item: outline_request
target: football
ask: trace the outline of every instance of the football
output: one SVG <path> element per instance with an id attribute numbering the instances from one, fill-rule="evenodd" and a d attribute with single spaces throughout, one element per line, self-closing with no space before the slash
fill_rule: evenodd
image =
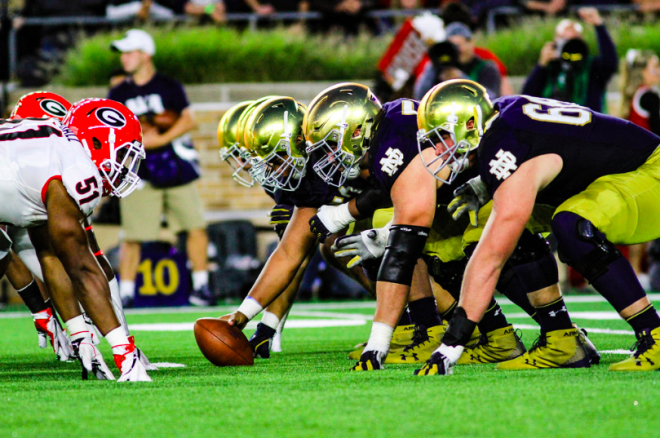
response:
<path id="1" fill-rule="evenodd" d="M 246 337 L 240 329 L 229 325 L 226 321 L 215 318 L 199 318 L 195 323 L 194 328 L 194 333 L 196 341 L 203 355 L 212 363 L 217 366 L 238 366 L 253 365 L 254 361 L 252 349 Z"/>

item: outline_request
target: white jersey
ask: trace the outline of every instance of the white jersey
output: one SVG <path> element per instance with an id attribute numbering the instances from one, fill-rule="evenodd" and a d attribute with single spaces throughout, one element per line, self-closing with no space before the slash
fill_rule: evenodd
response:
<path id="1" fill-rule="evenodd" d="M 89 154 L 72 132 L 56 119 L 25 119 L 17 121 L 0 120 L 0 223 L 21 227 L 29 227 L 42 225 L 48 220 L 45 200 L 48 184 L 55 179 L 60 180 L 85 217 L 90 215 L 101 199 L 103 185 L 98 169 L 91 159 Z"/>

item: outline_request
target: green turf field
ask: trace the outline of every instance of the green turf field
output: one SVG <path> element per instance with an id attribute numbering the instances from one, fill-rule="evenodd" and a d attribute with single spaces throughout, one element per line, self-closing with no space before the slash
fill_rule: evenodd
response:
<path id="1" fill-rule="evenodd" d="M 609 373 L 606 365 L 624 357 L 620 352 L 603 354 L 602 364 L 589 369 L 516 372 L 496 371 L 493 365 L 456 367 L 454 377 L 415 377 L 411 365 L 390 365 L 383 372 L 348 373 L 351 363 L 345 356 L 354 344 L 367 340 L 374 303 L 365 302 L 330 304 L 303 304 L 295 306 L 283 336 L 283 351 L 269 360 L 258 360 L 253 367 L 217 368 L 208 363 L 198 350 L 190 327 L 197 317 L 220 315 L 229 309 L 136 311 L 127 316 L 137 342 L 152 361 L 186 365 L 152 372 L 153 383 L 119 384 L 115 382 L 81 381 L 78 363 L 57 363 L 51 350 L 39 350 L 31 319 L 20 313 L 0 313 L 0 401 L 0 437 L 50 437 L 69 436 L 94 437 L 282 437 L 353 436 L 365 438 L 386 436 L 417 437 L 637 437 L 660 437 L 660 373 Z M 607 303 L 593 301 L 599 297 L 570 297 L 568 305 L 576 323 L 591 329 L 590 338 L 601 351 L 625 350 L 635 341 L 628 326 L 617 318 Z M 502 305 L 512 323 L 532 328 L 533 322 L 512 305 Z M 523 341 L 529 348 L 538 334 L 538 330 L 523 327 Z M 104 340 L 101 351 L 115 373 L 111 352 Z M 342 324 L 346 326 L 308 328 L 312 325 Z M 609 328 L 613 333 L 596 333 Z"/>

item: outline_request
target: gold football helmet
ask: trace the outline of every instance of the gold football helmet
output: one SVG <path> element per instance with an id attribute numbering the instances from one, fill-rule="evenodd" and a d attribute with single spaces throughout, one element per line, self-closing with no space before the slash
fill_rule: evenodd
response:
<path id="1" fill-rule="evenodd" d="M 240 145 L 236 135 L 236 131 L 240 116 L 247 107 L 251 105 L 254 101 L 246 101 L 238 104 L 229 109 L 223 116 L 219 123 L 217 133 L 221 159 L 231 166 L 234 171 L 231 176 L 236 182 L 246 187 L 252 187 L 254 182 L 247 170 L 249 156 L 244 148 Z"/>
<path id="2" fill-rule="evenodd" d="M 277 97 L 263 102 L 251 112 L 245 125 L 244 134 L 245 146 L 252 156 L 250 163 L 251 167 L 249 172 L 252 177 L 263 186 L 289 191 L 293 191 L 298 188 L 304 175 L 307 158 L 304 146 L 304 138 L 302 134 L 302 123 L 306 108 L 290 97 Z"/>
<path id="3" fill-rule="evenodd" d="M 355 83 L 341 83 L 328 88 L 320 93 L 310 104 L 303 122 L 303 132 L 307 142 L 306 151 L 314 162 L 313 169 L 329 185 L 340 187 L 349 179 L 356 179 L 360 174 L 359 164 L 367 152 L 372 134 L 372 127 L 375 119 L 381 108 L 381 104 L 368 87 Z"/>
<path id="4" fill-rule="evenodd" d="M 492 121 L 496 113 L 485 88 L 474 81 L 459 79 L 440 83 L 433 88 L 423 97 L 418 110 L 418 132 L 417 139 L 420 155 L 427 170 L 436 178 L 444 183 L 450 184 L 460 172 L 468 167 L 468 154 L 477 148 L 488 123 Z M 445 149 L 427 164 L 421 152 L 430 145 L 435 148 L 440 142 Z M 447 179 L 440 178 L 439 174 L 446 166 L 450 166 L 451 171 Z M 448 133 L 453 142 L 453 146 L 448 146 L 442 137 L 441 131 Z"/>

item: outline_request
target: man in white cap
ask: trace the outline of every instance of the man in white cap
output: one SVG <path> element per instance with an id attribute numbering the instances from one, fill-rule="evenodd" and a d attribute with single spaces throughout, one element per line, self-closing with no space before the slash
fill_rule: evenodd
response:
<path id="1" fill-rule="evenodd" d="M 189 103 L 181 83 L 156 71 L 152 58 L 156 51 L 153 39 L 147 32 L 137 29 L 127 31 L 125 38 L 112 42 L 111 49 L 121 52 L 121 61 L 123 68 L 129 76 L 110 90 L 108 97 L 124 104 L 141 119 L 143 131 L 143 142 L 147 156 L 140 169 L 140 176 L 145 182 L 144 186 L 135 191 L 132 197 L 121 200 L 121 217 L 124 236 L 120 253 L 120 292 L 125 305 L 131 306 L 135 291 L 135 280 L 140 260 L 140 242 L 157 240 L 163 212 L 183 231 L 188 231 L 187 250 L 192 266 L 193 291 L 190 297 L 190 303 L 197 305 L 215 304 L 208 286 L 207 253 L 208 241 L 200 196 L 193 182 L 199 177 L 197 154 L 187 133 L 196 127 Z"/>

